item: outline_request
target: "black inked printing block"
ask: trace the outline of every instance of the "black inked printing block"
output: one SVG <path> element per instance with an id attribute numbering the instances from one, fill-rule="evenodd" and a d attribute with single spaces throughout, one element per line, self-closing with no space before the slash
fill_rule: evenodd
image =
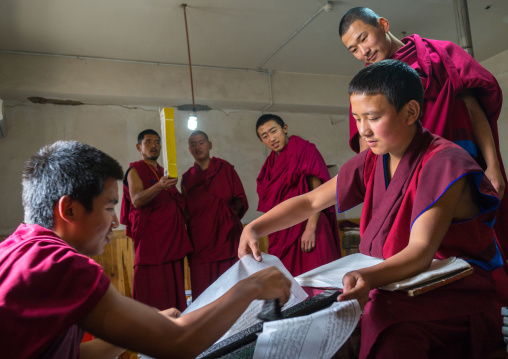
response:
<path id="1" fill-rule="evenodd" d="M 258 334 L 262 332 L 263 324 L 264 323 L 260 322 L 215 344 L 198 356 L 197 359 L 204 359 L 221 358 L 225 359 L 234 358 L 252 358 Z M 308 315 L 330 306 L 336 301 L 340 292 L 335 290 L 327 290 L 319 294 L 293 306 L 281 312 L 283 319 Z"/>
<path id="2" fill-rule="evenodd" d="M 258 318 L 263 321 L 272 321 L 279 320 L 283 318 L 281 312 L 281 307 L 279 299 L 277 298 L 278 299 L 269 300 L 265 301 L 265 302 L 260 313 L 258 314 Z"/>

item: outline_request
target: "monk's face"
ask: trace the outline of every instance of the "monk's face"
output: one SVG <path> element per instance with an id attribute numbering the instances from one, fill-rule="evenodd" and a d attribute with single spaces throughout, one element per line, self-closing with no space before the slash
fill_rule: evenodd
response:
<path id="1" fill-rule="evenodd" d="M 141 153 L 143 160 L 157 160 L 160 154 L 161 145 L 160 144 L 160 138 L 156 135 L 146 134 L 143 139 L 141 143 L 136 145 L 137 149 Z"/>
<path id="2" fill-rule="evenodd" d="M 210 151 L 212 148 L 212 142 L 208 141 L 204 135 L 198 134 L 189 138 L 189 150 L 192 155 L 196 161 L 202 160 L 210 158 Z"/>
<path id="3" fill-rule="evenodd" d="M 288 131 L 288 127 L 286 123 L 283 128 L 273 120 L 271 120 L 258 127 L 257 131 L 261 141 L 267 148 L 278 153 L 279 153 L 284 149 L 288 142 L 288 137 L 287 135 Z"/>
<path id="4" fill-rule="evenodd" d="M 411 116 L 407 109 L 410 103 L 412 107 L 416 101 L 411 101 L 407 104 L 398 112 L 394 106 L 390 104 L 384 95 L 380 94 L 373 95 L 357 94 L 352 94 L 350 97 L 351 108 L 352 114 L 355 119 L 359 135 L 365 140 L 370 148 L 375 154 L 380 155 L 388 153 L 396 157 L 401 157 L 406 150 L 414 135 L 414 127 L 410 126 L 418 119 L 418 114 Z"/>
<path id="5" fill-rule="evenodd" d="M 360 20 L 356 20 L 342 37 L 342 41 L 348 50 L 359 60 L 369 64 L 388 59 L 393 55 L 392 42 L 388 34 L 389 30 L 389 24 L 387 20 L 381 17 L 377 27 L 367 24 Z"/>
<path id="6" fill-rule="evenodd" d="M 118 188 L 117 181 L 112 178 L 108 178 L 104 183 L 104 187 L 102 193 L 93 199 L 92 211 L 88 212 L 82 204 L 77 201 L 73 202 L 72 223 L 72 230 L 66 232 L 67 237 L 63 238 L 74 248 L 80 253 L 88 256 L 100 254 L 104 251 L 106 244 L 110 243 L 114 228 L 119 226 L 118 219 L 115 210 L 115 206 L 118 202 Z"/>

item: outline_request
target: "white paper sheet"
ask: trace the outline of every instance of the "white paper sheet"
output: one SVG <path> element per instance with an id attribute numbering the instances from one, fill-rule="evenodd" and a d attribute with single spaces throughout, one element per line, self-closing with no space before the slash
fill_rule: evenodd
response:
<path id="1" fill-rule="evenodd" d="M 197 298 L 193 302 L 181 315 L 184 315 L 202 307 L 212 302 L 220 297 L 239 281 L 262 269 L 272 266 L 276 266 L 292 282 L 290 298 L 281 310 L 294 306 L 308 297 L 307 293 L 300 286 L 278 258 L 268 254 L 262 253 L 262 262 L 258 262 L 250 255 L 244 256 L 220 277 Z M 233 326 L 224 335 L 219 341 L 237 333 L 259 322 L 257 316 L 261 310 L 264 302 L 260 300 L 255 300 L 249 306 Z M 140 358 L 145 359 L 154 359 L 143 354 L 139 354 Z"/>
<path id="2" fill-rule="evenodd" d="M 383 259 L 376 258 L 357 253 L 342 258 L 302 274 L 294 279 L 302 286 L 322 288 L 330 288 L 343 289 L 342 280 L 345 274 L 351 271 L 372 266 L 382 262 Z M 444 260 L 434 259 L 431 264 L 428 270 L 416 276 L 381 287 L 383 289 L 392 291 L 404 289 L 450 273 L 460 269 L 465 269 L 471 266 L 468 263 L 461 259 L 455 257 L 451 257 Z"/>
<path id="3" fill-rule="evenodd" d="M 331 358 L 340 348 L 350 336 L 358 323 L 361 313 L 358 302 L 354 300 L 345 302 L 336 302 L 330 307 L 306 316 L 263 323 L 263 331 L 258 337 L 253 359 L 266 359 L 270 358 L 287 359 L 309 358 L 324 359 Z"/>
<path id="4" fill-rule="evenodd" d="M 248 255 L 243 257 L 233 266 L 220 277 L 196 299 L 193 302 L 182 314 L 183 315 L 202 307 L 210 303 L 220 297 L 239 281 L 262 269 L 272 266 L 276 266 L 292 282 L 290 298 L 282 309 L 283 310 L 301 302 L 309 296 L 306 293 L 296 281 L 278 258 L 268 254 L 262 253 L 263 262 L 257 262 L 252 256 Z M 259 300 L 254 300 L 238 320 L 230 329 L 219 341 L 239 332 L 261 321 L 257 317 L 263 306 L 263 301 Z"/>
<path id="5" fill-rule="evenodd" d="M 355 253 L 344 257 L 324 265 L 302 274 L 294 279 L 302 286 L 305 286 L 321 288 L 332 288 L 341 289 L 343 288 L 342 279 L 346 273 L 355 270 L 372 266 L 384 261 L 378 258 L 367 256 L 359 253 Z"/>

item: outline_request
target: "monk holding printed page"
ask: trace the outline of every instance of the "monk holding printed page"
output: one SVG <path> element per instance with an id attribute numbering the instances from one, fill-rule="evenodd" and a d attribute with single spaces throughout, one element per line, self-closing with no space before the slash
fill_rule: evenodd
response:
<path id="1" fill-rule="evenodd" d="M 265 268 L 238 282 L 222 296 L 208 305 L 182 316 L 179 310 L 172 308 L 157 313 L 154 308 L 120 294 L 111 283 L 103 269 L 89 257 L 103 252 L 113 233 L 119 225 L 115 207 L 119 200 L 117 181 L 122 179 L 124 174 L 118 162 L 103 152 L 88 145 L 72 141 L 59 141 L 40 150 L 26 162 L 22 177 L 24 220 L 12 235 L 0 243 L 0 311 L 1 315 L 0 338 L 0 351 L 2 358 L 71 358 L 90 359 L 115 358 L 127 348 L 157 358 L 194 358 L 219 339 L 235 322 L 254 299 L 267 300 L 278 298 L 284 304 L 289 299 L 291 282 L 275 267 Z M 85 331 L 98 338 L 81 344 Z"/>
<path id="2" fill-rule="evenodd" d="M 402 358 L 455 357 L 484 358 L 502 342 L 500 309 L 495 304 L 496 286 L 491 272 L 503 265 L 501 254 L 495 243 L 493 224 L 500 197 L 481 168 L 463 148 L 430 132 L 419 123 L 423 101 L 423 89 L 418 73 L 405 63 L 394 60 L 384 60 L 366 67 L 354 77 L 349 86 L 351 108 L 359 135 L 370 148 L 351 159 L 341 167 L 337 176 L 311 192 L 284 201 L 245 227 L 240 243 L 239 257 L 252 253 L 257 260 L 261 260 L 258 245 L 258 237 L 290 227 L 337 203 L 340 213 L 363 202 L 360 230 L 361 236 L 360 250 L 363 254 L 384 259 L 382 263 L 345 274 L 343 281 L 344 290 L 337 300 L 358 299 L 364 310 L 361 328 L 360 358 Z M 416 297 L 409 297 L 405 293 L 385 291 L 376 288 L 417 275 L 426 270 L 434 258 L 444 259 L 453 256 L 462 258 L 474 266 L 474 274 Z"/>

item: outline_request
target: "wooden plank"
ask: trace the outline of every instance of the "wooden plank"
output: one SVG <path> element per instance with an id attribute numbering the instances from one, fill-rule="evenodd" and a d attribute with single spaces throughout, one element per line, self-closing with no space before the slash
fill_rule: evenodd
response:
<path id="1" fill-rule="evenodd" d="M 188 259 L 186 256 L 184 259 L 184 287 L 186 291 L 189 290 L 191 290 L 191 285 L 190 272 Z"/>
<path id="2" fill-rule="evenodd" d="M 412 288 L 405 289 L 402 291 L 406 291 L 409 296 L 415 296 L 423 294 L 432 290 L 438 288 L 462 278 L 470 275 L 474 273 L 474 267 L 470 267 L 468 268 L 459 270 L 442 277 L 428 281 L 428 282 L 420 284 Z"/>
<path id="3" fill-rule="evenodd" d="M 116 230 L 111 237 L 111 243 L 107 244 L 102 254 L 90 257 L 103 267 L 106 275 L 110 278 L 111 282 L 120 293 L 130 297 L 132 293 L 134 253 L 132 241 L 129 237 L 127 237 L 124 230 Z"/>

